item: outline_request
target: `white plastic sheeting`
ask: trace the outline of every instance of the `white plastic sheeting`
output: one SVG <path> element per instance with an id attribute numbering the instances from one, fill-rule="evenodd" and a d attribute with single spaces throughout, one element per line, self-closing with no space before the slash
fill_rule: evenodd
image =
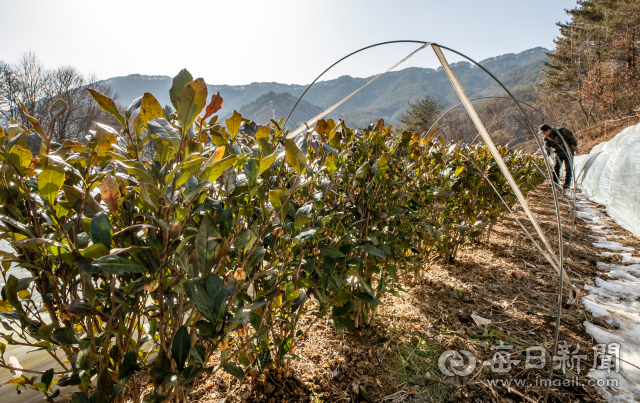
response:
<path id="1" fill-rule="evenodd" d="M 589 200 L 606 206 L 608 215 L 624 228 L 640 237 L 640 174 L 640 124 L 626 128 L 609 141 L 598 144 L 586 155 L 577 156 L 574 158 L 576 187 L 582 190 Z"/>

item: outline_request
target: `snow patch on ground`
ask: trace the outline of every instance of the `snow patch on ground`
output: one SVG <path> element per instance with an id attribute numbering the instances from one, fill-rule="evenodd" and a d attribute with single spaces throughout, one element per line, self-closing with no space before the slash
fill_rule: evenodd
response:
<path id="1" fill-rule="evenodd" d="M 604 237 L 595 237 L 597 242 L 592 243 L 595 247 L 618 251 L 622 251 L 629 252 L 634 251 L 634 248 L 630 247 L 626 247 L 619 243 L 614 241 L 611 241 Z"/>
<path id="2" fill-rule="evenodd" d="M 627 403 L 637 402 L 640 395 L 640 259 L 633 256 L 634 249 L 608 239 L 611 238 L 624 238 L 613 234 L 604 228 L 610 227 L 604 223 L 610 220 L 588 202 L 582 194 L 577 194 L 576 216 L 595 224 L 590 227 L 593 232 L 604 236 L 593 236 L 597 240 L 592 244 L 599 248 L 624 252 L 601 252 L 601 256 L 620 255 L 623 263 L 632 263 L 628 265 L 620 265 L 598 262 L 596 266 L 612 279 L 596 278 L 594 286 L 585 285 L 584 289 L 590 293 L 582 298 L 585 307 L 594 317 L 599 318 L 616 327 L 616 329 L 605 329 L 588 321 L 584 322 L 585 329 L 600 344 L 616 343 L 620 345 L 619 360 L 613 359 L 614 369 L 598 369 L 590 371 L 589 375 L 592 379 L 609 381 L 604 385 L 614 385 L 611 381 L 617 381 L 617 386 L 596 386 L 608 403 L 618 402 Z"/>

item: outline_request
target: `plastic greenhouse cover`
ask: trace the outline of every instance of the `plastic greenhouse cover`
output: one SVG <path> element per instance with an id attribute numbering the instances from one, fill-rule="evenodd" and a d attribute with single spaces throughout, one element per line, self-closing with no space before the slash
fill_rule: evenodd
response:
<path id="1" fill-rule="evenodd" d="M 597 145 L 587 155 L 575 156 L 574 161 L 576 187 L 582 190 L 588 199 L 605 206 L 610 217 L 627 230 L 640 237 L 640 174 L 640 123 L 624 129 L 612 139 Z"/>

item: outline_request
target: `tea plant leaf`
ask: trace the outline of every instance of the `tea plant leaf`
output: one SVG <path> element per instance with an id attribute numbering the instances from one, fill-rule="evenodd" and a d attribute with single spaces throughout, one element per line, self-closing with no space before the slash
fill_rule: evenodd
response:
<path id="1" fill-rule="evenodd" d="M 189 82 L 193 81 L 192 75 L 185 69 L 183 69 L 173 78 L 172 85 L 169 91 L 170 100 L 173 106 L 177 111 L 178 105 L 177 101 L 179 96 L 184 88 Z"/>
<path id="2" fill-rule="evenodd" d="M 202 119 L 206 119 L 214 113 L 221 109 L 221 108 L 223 104 L 223 99 L 220 95 L 220 94 L 219 90 L 216 94 L 212 95 L 211 100 L 209 104 L 206 108 L 205 114 Z"/>
<path id="3" fill-rule="evenodd" d="M 179 328 L 174 337 L 171 352 L 172 350 L 172 357 L 176 363 L 179 370 L 182 370 L 187 359 L 188 359 L 191 345 L 191 338 L 187 329 L 184 325 Z"/>
<path id="4" fill-rule="evenodd" d="M 62 327 L 55 330 L 51 335 L 51 340 L 56 343 L 67 346 L 76 347 L 80 345 L 80 341 L 77 336 L 74 330 L 68 327 Z"/>
<path id="5" fill-rule="evenodd" d="M 205 275 L 211 270 L 215 257 L 216 247 L 218 244 L 217 240 L 220 236 L 215 229 L 212 221 L 208 214 L 205 215 L 199 227 L 195 242 L 195 249 L 198 268 L 201 274 Z"/>
<path id="6" fill-rule="evenodd" d="M 6 296 L 7 301 L 20 313 L 24 313 L 24 310 L 18 296 L 18 284 L 19 280 L 14 276 L 10 275 L 3 289 L 3 291 Z"/>
<path id="7" fill-rule="evenodd" d="M 164 114 L 161 106 L 153 95 L 149 93 L 144 93 L 141 101 L 139 119 L 141 123 L 146 127 L 148 127 L 147 122 L 155 119 L 164 118 Z"/>
<path id="8" fill-rule="evenodd" d="M 205 169 L 199 178 L 199 182 L 207 181 L 213 183 L 237 160 L 237 156 L 233 155 L 225 158 L 221 160 L 215 162 Z"/>
<path id="9" fill-rule="evenodd" d="M 112 174 L 107 174 L 102 181 L 99 186 L 100 191 L 102 199 L 108 207 L 112 213 L 116 214 L 118 210 L 118 204 L 121 197 L 118 184 L 115 178 L 110 175 Z"/>
<path id="10" fill-rule="evenodd" d="M 108 255 L 97 259 L 90 263 L 92 266 L 109 274 L 122 275 L 134 272 L 142 272 L 146 270 L 146 267 L 132 260 L 121 257 L 117 255 Z"/>
<path id="11" fill-rule="evenodd" d="M 285 155 L 287 160 L 291 165 L 294 169 L 297 174 L 301 175 L 304 171 L 306 163 L 306 159 L 304 154 L 297 146 L 293 140 L 289 139 L 285 139 Z"/>
<path id="12" fill-rule="evenodd" d="M 50 388 L 53 380 L 54 370 L 55 369 L 51 368 L 44 373 L 41 378 L 41 382 L 44 384 L 44 388 L 47 392 Z"/>
<path id="13" fill-rule="evenodd" d="M 185 85 L 176 101 L 177 103 L 176 109 L 177 109 L 178 120 L 181 124 L 182 134 L 186 133 L 205 106 L 207 98 L 207 86 L 202 78 L 199 78 Z"/>
<path id="14" fill-rule="evenodd" d="M 220 160 L 221 160 L 224 155 L 226 150 L 226 146 L 219 146 L 207 161 L 202 165 L 201 170 L 203 171 L 210 165 Z"/>
<path id="15" fill-rule="evenodd" d="M 56 120 L 60 117 L 67 111 L 68 107 L 67 103 L 63 100 L 61 99 L 57 99 L 50 105 L 49 109 L 49 113 L 51 118 Z"/>
<path id="16" fill-rule="evenodd" d="M 108 216 L 104 212 L 100 212 L 93 217 L 91 221 L 91 237 L 92 241 L 96 244 L 100 243 L 109 249 L 111 248 L 113 234 L 110 222 Z"/>
<path id="17" fill-rule="evenodd" d="M 229 132 L 231 139 L 234 139 L 238 132 L 240 128 L 241 124 L 243 120 L 241 115 L 236 111 L 234 110 L 232 117 L 226 120 L 226 127 L 228 132 Z"/>
<path id="18" fill-rule="evenodd" d="M 142 366 L 137 362 L 137 353 L 134 351 L 128 351 L 124 356 L 119 366 L 118 371 L 118 378 L 122 379 L 135 373 L 141 370 Z"/>
<path id="19" fill-rule="evenodd" d="M 323 244 L 318 244 L 318 248 L 320 251 L 320 255 L 324 257 L 335 258 L 343 258 L 346 256 L 341 251 L 332 246 Z"/>
<path id="20" fill-rule="evenodd" d="M 275 152 L 270 155 L 265 157 L 260 161 L 259 166 L 258 173 L 261 174 L 271 166 L 276 159 L 279 152 Z"/>
<path id="21" fill-rule="evenodd" d="M 199 285 L 192 280 L 188 280 L 184 285 L 186 295 L 194 302 L 198 310 L 210 323 L 216 323 L 214 311 L 214 298 L 207 293 L 204 287 Z"/>
<path id="22" fill-rule="evenodd" d="M 96 91 L 88 88 L 87 90 L 91 95 L 98 105 L 106 112 L 114 116 L 119 121 L 123 128 L 125 127 L 125 120 L 119 112 L 114 101 L 107 96 L 103 95 Z"/>
<path id="23" fill-rule="evenodd" d="M 48 165 L 38 176 L 38 187 L 43 197 L 53 206 L 56 198 L 65 180 L 65 171 L 63 165 Z"/>
<path id="24" fill-rule="evenodd" d="M 353 295 L 365 302 L 374 305 L 382 305 L 382 302 L 378 299 L 373 297 L 367 293 L 363 292 L 357 292 L 353 294 Z"/>
<path id="25" fill-rule="evenodd" d="M 33 156 L 29 150 L 22 147 L 16 144 L 11 150 L 10 155 L 10 159 L 20 175 L 25 175 L 25 169 L 30 166 Z"/>
<path id="26" fill-rule="evenodd" d="M 225 371 L 230 374 L 237 378 L 240 381 L 242 381 L 244 376 L 244 372 L 241 367 L 237 364 L 233 362 L 226 362 L 222 364 L 222 365 Z"/>
<path id="27" fill-rule="evenodd" d="M 176 151 L 179 147 L 181 139 L 178 131 L 167 121 L 163 118 L 158 118 L 147 122 L 150 132 L 159 137 L 169 142 L 173 147 Z"/>
<path id="28" fill-rule="evenodd" d="M 385 254 L 379 249 L 372 245 L 366 244 L 362 245 L 359 245 L 358 248 L 359 249 L 371 255 L 379 257 L 385 257 Z"/>

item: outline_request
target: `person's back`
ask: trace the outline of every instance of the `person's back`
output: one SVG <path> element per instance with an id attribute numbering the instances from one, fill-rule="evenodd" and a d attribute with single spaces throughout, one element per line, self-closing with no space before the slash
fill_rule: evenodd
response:
<path id="1" fill-rule="evenodd" d="M 578 144 L 577 140 L 573 134 L 569 129 L 565 128 L 554 129 L 544 123 L 540 128 L 540 134 L 545 135 L 544 144 L 546 154 L 550 156 L 552 148 L 555 153 L 554 160 L 554 174 L 553 181 L 558 184 L 558 179 L 563 163 L 566 171 L 564 189 L 570 186 L 572 174 L 570 158 L 572 159 Z"/>

